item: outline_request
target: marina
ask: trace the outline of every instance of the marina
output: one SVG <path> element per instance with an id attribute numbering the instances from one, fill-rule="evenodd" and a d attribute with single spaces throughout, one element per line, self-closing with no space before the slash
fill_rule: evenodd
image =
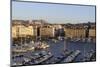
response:
<path id="1" fill-rule="evenodd" d="M 13 56 L 13 63 L 14 61 L 16 62 L 12 64 L 14 65 L 30 65 L 45 64 L 50 64 L 63 63 L 78 62 L 83 62 L 88 61 L 92 60 L 90 61 L 95 61 L 96 58 L 92 58 L 93 56 L 94 54 L 95 56 L 95 43 L 91 42 L 89 42 L 75 41 L 76 42 L 69 40 L 56 40 L 56 42 L 53 41 L 55 40 L 49 39 L 44 42 L 46 42 L 45 44 L 50 46 L 48 47 L 47 47 L 44 49 L 45 48 L 41 49 L 43 48 L 39 49 L 27 50 L 27 51 L 23 53 L 23 51 L 19 52 L 19 55 L 17 52 L 17 55 Z M 43 42 L 45 41 L 40 41 Z M 31 44 L 30 46 L 32 46 Z M 19 62 L 18 60 L 19 58 Z M 65 42 L 66 41 L 68 42 Z"/>

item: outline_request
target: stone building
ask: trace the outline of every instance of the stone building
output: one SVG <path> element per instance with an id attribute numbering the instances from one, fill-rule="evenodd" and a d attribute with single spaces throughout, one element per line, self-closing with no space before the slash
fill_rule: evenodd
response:
<path id="1" fill-rule="evenodd" d="M 33 36 L 36 34 L 32 32 L 34 31 L 32 26 L 27 26 L 27 27 L 23 25 L 14 25 L 16 26 L 12 26 L 12 37 L 15 38 L 20 37 Z"/>
<path id="2" fill-rule="evenodd" d="M 29 21 L 17 20 L 13 20 L 12 23 L 13 21 L 12 26 L 12 38 L 23 37 L 28 37 L 26 36 L 35 37 L 39 37 L 37 36 L 44 37 L 55 37 L 55 31 L 56 33 L 55 28 L 57 30 L 61 28 L 65 29 L 64 30 L 64 35 L 65 37 L 74 38 L 85 38 L 86 34 L 86 28 L 85 30 L 84 25 L 77 24 L 77 25 L 70 24 L 68 25 L 67 23 L 67 27 L 63 25 L 59 24 L 49 24 L 42 20 L 35 20 L 29 23 Z M 96 33 L 95 24 L 92 24 L 92 28 L 89 29 L 89 37 L 94 37 L 95 38 L 96 37 Z"/>

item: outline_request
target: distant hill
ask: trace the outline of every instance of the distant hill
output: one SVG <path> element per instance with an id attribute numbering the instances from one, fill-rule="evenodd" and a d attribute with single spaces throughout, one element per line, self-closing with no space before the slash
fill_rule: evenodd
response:
<path id="1" fill-rule="evenodd" d="M 20 24 L 25 26 L 32 25 L 60 25 L 58 24 L 51 24 L 46 21 L 41 19 L 42 20 L 12 20 L 12 25 L 19 25 Z M 59 24 L 67 28 L 74 28 L 72 27 L 77 28 L 84 28 L 86 26 L 90 26 L 92 28 L 96 28 L 96 23 L 94 22 L 90 22 L 86 23 L 81 23 L 73 24 L 69 23 L 63 24 Z"/>
<path id="2" fill-rule="evenodd" d="M 12 24 L 17 24 L 15 25 L 20 24 L 50 24 L 46 22 L 48 21 L 42 20 L 31 20 L 33 21 L 25 20 L 12 20 Z"/>

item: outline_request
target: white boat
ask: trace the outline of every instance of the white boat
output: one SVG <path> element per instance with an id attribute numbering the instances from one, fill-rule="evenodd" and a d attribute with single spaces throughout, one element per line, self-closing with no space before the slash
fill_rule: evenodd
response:
<path id="1" fill-rule="evenodd" d="M 96 51 L 92 50 L 86 54 L 82 61 L 90 61 L 92 56 L 96 53 L 94 52 Z M 94 58 L 94 60 L 95 60 L 95 59 Z"/>
<path id="2" fill-rule="evenodd" d="M 76 57 L 81 53 L 79 52 L 81 51 L 77 50 L 74 52 L 65 59 L 64 60 L 63 62 L 72 62 L 75 58 Z"/>

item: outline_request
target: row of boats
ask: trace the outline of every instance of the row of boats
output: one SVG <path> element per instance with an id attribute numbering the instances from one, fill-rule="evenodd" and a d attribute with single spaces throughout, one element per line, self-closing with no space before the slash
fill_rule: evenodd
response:
<path id="1" fill-rule="evenodd" d="M 43 51 L 42 51 L 39 53 L 35 53 L 34 55 L 30 54 L 27 55 L 23 54 L 25 55 L 20 55 L 13 58 L 12 63 L 13 61 L 12 65 L 14 66 L 19 65 L 31 65 L 44 64 L 50 64 L 63 63 L 69 63 L 73 62 L 78 55 L 81 54 L 81 51 L 78 50 L 74 51 L 67 51 L 69 50 L 65 51 L 62 55 L 61 53 L 61 56 L 57 57 L 53 56 L 51 52 Z M 87 53 L 89 54 L 85 56 L 82 60 L 83 62 L 86 61 L 90 61 L 92 59 L 93 60 L 92 56 L 93 57 L 95 53 L 94 51 L 91 51 Z M 18 59 L 19 57 L 19 61 Z"/>
<path id="2" fill-rule="evenodd" d="M 72 38 L 63 39 L 65 38 L 62 38 L 58 39 L 53 39 L 51 40 L 55 43 L 59 42 L 59 40 L 64 40 L 74 42 L 86 42 L 91 43 L 91 42 L 95 43 L 97 41 L 95 39 L 89 38 L 76 38 L 70 39 Z"/>
<path id="3" fill-rule="evenodd" d="M 32 44 L 31 42 L 29 46 L 29 44 L 23 46 L 25 47 L 23 48 L 26 48 L 28 45 L 28 49 L 26 49 L 28 50 L 24 49 L 27 51 L 21 51 L 20 52 L 21 48 L 17 49 L 19 48 L 13 50 L 13 52 L 17 52 L 17 55 L 14 55 L 13 53 L 12 60 L 12 66 L 28 65 L 32 65 L 45 64 L 50 64 L 63 63 L 67 63 L 74 62 L 75 58 L 82 53 L 80 52 L 82 51 L 78 50 L 73 51 L 67 50 L 63 51 L 60 56 L 54 56 L 50 51 L 46 50 L 35 50 L 35 52 L 33 46 L 39 48 L 38 46 L 41 46 L 46 48 L 50 47 L 45 43 L 40 43 L 42 42 L 36 43 L 32 42 Z M 95 56 L 95 51 L 93 50 L 89 52 L 88 53 L 87 55 L 83 57 L 81 61 L 84 61 L 82 62 L 86 61 L 90 61 L 91 59 L 94 60 L 95 60 L 95 58 L 93 59 L 94 54 Z M 54 40 L 56 39 L 52 40 L 53 41 L 56 43 L 58 40 Z M 66 45 L 66 44 L 67 43 L 63 44 Z M 19 55 L 18 53 L 19 51 Z"/>
<path id="4" fill-rule="evenodd" d="M 47 60 L 53 56 L 50 52 L 42 51 L 38 53 L 36 53 L 30 52 L 22 55 L 16 56 L 15 55 L 12 59 L 12 64 L 13 66 L 20 65 L 28 65 L 33 64 L 31 65 L 36 64 L 38 64 L 46 60 Z"/>
<path id="5" fill-rule="evenodd" d="M 16 44 L 14 45 L 16 46 L 12 46 L 12 52 L 20 53 L 23 52 L 23 53 L 29 51 L 38 50 L 45 49 L 51 47 L 45 42 L 36 42 L 32 41 L 29 43 L 25 43 L 20 45 Z"/>
<path id="6" fill-rule="evenodd" d="M 41 51 L 43 52 L 37 53 L 33 56 L 34 55 L 28 55 L 30 54 L 26 55 L 21 55 L 20 57 L 20 55 L 16 57 L 14 57 L 12 63 L 13 61 L 13 65 L 31 65 L 44 64 L 51 64 L 58 63 L 62 62 L 60 63 L 67 62 L 72 62 L 75 58 L 80 52 L 81 51 L 78 50 L 74 51 L 66 51 L 65 53 L 58 57 L 54 57 L 51 52 Z M 18 59 L 19 57 L 19 61 Z"/>

